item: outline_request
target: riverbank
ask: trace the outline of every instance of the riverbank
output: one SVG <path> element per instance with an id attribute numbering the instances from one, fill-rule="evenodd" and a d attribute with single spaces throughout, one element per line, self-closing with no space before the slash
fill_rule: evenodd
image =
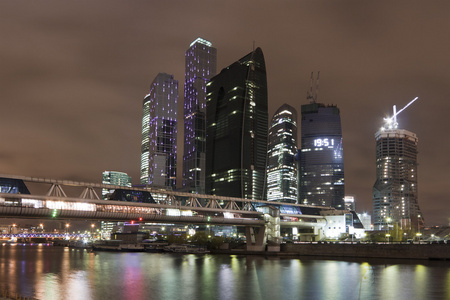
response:
<path id="1" fill-rule="evenodd" d="M 243 249 L 224 249 L 214 250 L 210 253 L 225 254 L 263 255 L 268 256 L 308 256 L 321 257 L 344 258 L 378 258 L 401 259 L 443 260 L 450 260 L 450 244 L 373 244 L 351 243 L 330 243 L 326 244 L 312 243 L 300 243 L 298 244 L 290 243 L 280 245 L 280 252 L 256 251 L 247 251 Z"/>

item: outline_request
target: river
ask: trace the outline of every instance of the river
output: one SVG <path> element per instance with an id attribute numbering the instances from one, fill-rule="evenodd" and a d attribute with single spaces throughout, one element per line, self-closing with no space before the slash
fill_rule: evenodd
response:
<path id="1" fill-rule="evenodd" d="M 67 299 L 74 300 L 105 299 L 109 300 L 122 299 L 130 300 L 149 299 L 181 299 L 186 300 L 197 299 L 321 299 L 450 299 L 450 261 L 356 260 L 334 260 L 303 258 L 279 258 L 258 256 L 197 254 L 91 252 L 81 249 L 40 245 L 0 245 L 0 288 L 38 299 Z"/>

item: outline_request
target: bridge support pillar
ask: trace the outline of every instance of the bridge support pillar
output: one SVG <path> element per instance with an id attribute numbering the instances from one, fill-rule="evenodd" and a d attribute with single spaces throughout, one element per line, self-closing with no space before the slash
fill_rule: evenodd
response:
<path id="1" fill-rule="evenodd" d="M 265 226 L 258 227 L 258 231 L 256 233 L 254 227 L 250 226 L 246 226 L 246 234 L 247 246 L 246 244 L 247 251 L 259 251 L 276 252 L 280 252 L 280 245 L 281 241 L 280 232 L 280 211 L 277 207 L 269 206 L 265 208 L 264 214 Z"/>
<path id="2" fill-rule="evenodd" d="M 267 246 L 266 250 L 269 252 L 280 252 L 281 237 L 280 236 L 280 211 L 277 207 L 269 206 L 267 211 L 264 216 L 266 223 L 265 227 L 267 232 Z"/>
<path id="3" fill-rule="evenodd" d="M 265 251 L 266 239 L 266 227 L 264 226 L 258 227 L 258 232 L 255 232 L 255 227 L 251 226 L 247 226 L 246 228 L 245 226 L 246 234 L 246 250 L 249 251 Z"/>

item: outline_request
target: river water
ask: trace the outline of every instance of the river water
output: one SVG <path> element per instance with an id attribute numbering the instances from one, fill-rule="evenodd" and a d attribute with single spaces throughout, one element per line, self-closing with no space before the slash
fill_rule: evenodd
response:
<path id="1" fill-rule="evenodd" d="M 74 300 L 105 299 L 109 300 L 122 299 L 130 300 L 149 299 L 272 299 L 408 299 L 450 299 L 450 261 L 406 261 L 398 260 L 370 261 L 332 260 L 304 258 L 277 258 L 260 256 L 195 254 L 88 252 L 86 250 L 52 246 L 18 245 L 0 245 L 0 288 L 15 292 L 38 299 L 67 299 Z"/>

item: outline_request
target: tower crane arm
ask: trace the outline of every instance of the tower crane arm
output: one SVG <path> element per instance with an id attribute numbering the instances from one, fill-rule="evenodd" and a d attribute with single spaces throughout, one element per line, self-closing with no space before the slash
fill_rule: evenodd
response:
<path id="1" fill-rule="evenodd" d="M 410 101 L 407 105 L 397 112 L 395 114 L 395 111 L 393 117 L 396 122 L 396 116 L 404 110 L 414 102 L 419 99 L 417 98 L 419 97 L 415 97 L 414 99 Z"/>

